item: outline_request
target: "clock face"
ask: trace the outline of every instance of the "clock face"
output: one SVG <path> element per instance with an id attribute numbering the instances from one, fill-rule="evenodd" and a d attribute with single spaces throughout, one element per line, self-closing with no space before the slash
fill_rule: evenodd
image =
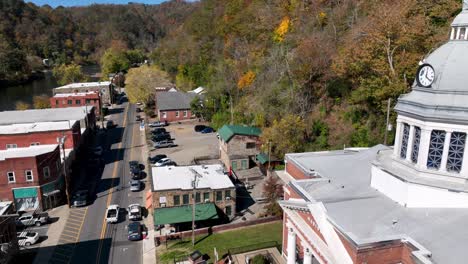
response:
<path id="1" fill-rule="evenodd" d="M 417 74 L 417 81 L 419 86 L 426 87 L 430 87 L 433 82 L 435 78 L 435 72 L 432 66 L 428 64 L 424 64 L 420 66 L 420 67 Z"/>

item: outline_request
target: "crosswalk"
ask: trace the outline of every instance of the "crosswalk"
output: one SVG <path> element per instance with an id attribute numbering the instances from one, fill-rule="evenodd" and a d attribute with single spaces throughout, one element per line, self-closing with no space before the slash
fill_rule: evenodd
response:
<path id="1" fill-rule="evenodd" d="M 76 244 L 79 240 L 80 232 L 86 216 L 88 208 L 71 209 L 63 231 L 62 232 L 56 247 L 53 253 L 49 263 L 56 263 L 58 264 L 69 263 L 74 251 Z"/>

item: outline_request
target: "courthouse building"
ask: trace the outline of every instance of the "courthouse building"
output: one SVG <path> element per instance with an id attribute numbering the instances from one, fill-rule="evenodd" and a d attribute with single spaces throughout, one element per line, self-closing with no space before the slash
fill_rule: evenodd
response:
<path id="1" fill-rule="evenodd" d="M 453 22 L 449 41 L 432 52 L 421 62 L 411 92 L 400 97 L 394 111 L 398 113 L 395 143 L 393 147 L 380 145 L 365 149 L 346 149 L 337 151 L 287 154 L 285 158 L 286 166 L 285 171 L 279 173 L 281 178 L 287 182 L 285 189 L 285 200 L 280 202 L 284 212 L 282 253 L 288 264 L 301 263 L 369 264 L 394 263 L 438 263 L 451 264 L 466 263 L 468 258 L 468 229 L 464 229 L 468 216 L 468 155 L 465 147 L 468 130 L 468 40 L 467 36 L 468 16 L 468 3 L 464 2 L 463 10 Z"/>

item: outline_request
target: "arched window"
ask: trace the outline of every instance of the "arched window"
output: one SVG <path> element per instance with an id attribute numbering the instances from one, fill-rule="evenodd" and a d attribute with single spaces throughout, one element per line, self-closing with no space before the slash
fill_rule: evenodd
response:
<path id="1" fill-rule="evenodd" d="M 431 135 L 429 149 L 427 163 L 427 168 L 434 169 L 439 169 L 440 167 L 443 153 L 445 137 L 445 131 L 437 130 L 432 130 Z"/>
<path id="2" fill-rule="evenodd" d="M 400 152 L 400 157 L 403 159 L 407 158 L 406 157 L 407 149 L 408 145 L 409 137 L 410 126 L 408 124 L 404 123 L 403 125 L 404 125 L 402 137 L 402 140 Z"/>
<path id="3" fill-rule="evenodd" d="M 417 163 L 418 159 L 419 149 L 421 133 L 421 129 L 420 128 L 415 126 L 414 129 L 413 145 L 412 149 L 411 160 L 413 163 Z"/>
<path id="4" fill-rule="evenodd" d="M 466 133 L 458 132 L 453 132 L 451 135 L 447 161 L 447 166 L 446 164 L 447 171 L 459 173 L 462 167 L 464 150 L 465 146 L 466 138 Z"/>

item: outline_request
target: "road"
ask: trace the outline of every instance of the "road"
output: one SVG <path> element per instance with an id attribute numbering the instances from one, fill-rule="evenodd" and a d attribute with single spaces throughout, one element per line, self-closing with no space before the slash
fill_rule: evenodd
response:
<path id="1" fill-rule="evenodd" d="M 86 176 L 87 184 L 91 192 L 96 194 L 96 199 L 88 207 L 71 209 L 70 215 L 60 238 L 62 245 L 57 247 L 51 261 L 57 263 L 94 263 L 98 264 L 111 263 L 142 263 L 142 241 L 128 241 L 126 227 L 129 222 L 126 209 L 129 204 L 142 202 L 143 192 L 130 192 L 128 183 L 130 179 L 128 162 L 133 159 L 145 163 L 138 147 L 145 143 L 140 135 L 139 122 L 136 122 L 136 106 L 125 102 L 113 110 L 112 118 L 118 126 L 108 130 L 105 135 L 101 135 L 99 141 L 104 148 L 103 159 L 105 164 L 103 168 L 96 168 L 88 169 Z M 116 224 L 107 224 L 105 220 L 105 212 L 109 204 L 118 204 L 124 210 L 120 210 L 120 221 Z"/>

